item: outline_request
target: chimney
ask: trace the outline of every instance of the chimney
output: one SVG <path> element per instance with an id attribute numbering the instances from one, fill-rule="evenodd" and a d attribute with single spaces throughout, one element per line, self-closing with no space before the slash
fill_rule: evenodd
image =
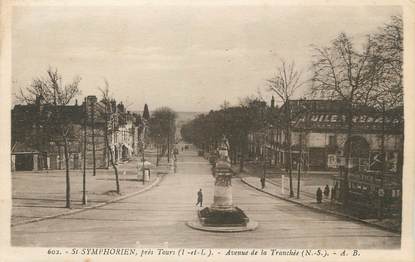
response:
<path id="1" fill-rule="evenodd" d="M 274 96 L 272 96 L 271 103 L 271 108 L 274 108 L 275 106 L 275 101 Z"/>

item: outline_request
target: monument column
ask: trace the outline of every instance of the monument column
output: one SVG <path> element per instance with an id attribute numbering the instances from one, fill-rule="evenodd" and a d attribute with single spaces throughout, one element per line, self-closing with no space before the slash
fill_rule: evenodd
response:
<path id="1" fill-rule="evenodd" d="M 258 223 L 250 220 L 242 210 L 233 204 L 232 193 L 232 177 L 233 173 L 231 167 L 231 162 L 228 155 L 229 145 L 226 137 L 224 137 L 220 146 L 217 150 L 218 158 L 213 169 L 214 171 L 215 182 L 214 187 L 214 197 L 212 205 L 201 210 L 197 210 L 199 221 L 190 221 L 186 224 L 195 229 L 220 232 L 239 232 L 253 230 L 257 227 Z"/>

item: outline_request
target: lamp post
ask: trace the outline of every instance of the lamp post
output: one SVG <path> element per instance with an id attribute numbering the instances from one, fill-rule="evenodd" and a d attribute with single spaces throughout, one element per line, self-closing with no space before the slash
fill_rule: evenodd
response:
<path id="1" fill-rule="evenodd" d="M 145 184 L 145 170 L 144 166 L 145 160 L 144 145 L 144 144 L 143 142 L 142 151 L 142 174 L 143 172 L 142 176 L 143 178 L 142 181 L 143 179 L 143 184 Z"/>

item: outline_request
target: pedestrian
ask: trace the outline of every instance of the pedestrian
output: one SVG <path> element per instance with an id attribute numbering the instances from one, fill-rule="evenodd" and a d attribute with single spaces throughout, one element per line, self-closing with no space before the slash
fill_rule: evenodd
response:
<path id="1" fill-rule="evenodd" d="M 316 193 L 317 203 L 321 204 L 320 203 L 322 202 L 322 191 L 320 187 L 319 186 Z"/>
<path id="2" fill-rule="evenodd" d="M 265 188 L 265 177 L 261 177 L 260 180 L 262 190 L 263 189 Z"/>
<path id="3" fill-rule="evenodd" d="M 338 197 L 339 192 L 342 192 L 339 190 L 339 186 L 338 182 L 336 182 L 333 191 L 334 189 L 334 194 L 332 191 L 332 193 L 334 196 L 335 201 L 337 198 L 338 200 L 339 195 Z"/>
<path id="4" fill-rule="evenodd" d="M 331 200 L 334 201 L 335 199 L 336 191 L 336 187 L 333 187 L 331 191 Z"/>
<path id="5" fill-rule="evenodd" d="M 324 187 L 324 192 L 323 192 L 326 199 L 327 199 L 330 193 L 330 189 L 328 185 L 326 183 L 325 189 Z"/>
<path id="6" fill-rule="evenodd" d="M 203 196 L 202 189 L 200 189 L 197 194 L 197 201 L 196 205 L 197 207 L 200 203 L 200 207 L 202 207 L 203 200 Z"/>

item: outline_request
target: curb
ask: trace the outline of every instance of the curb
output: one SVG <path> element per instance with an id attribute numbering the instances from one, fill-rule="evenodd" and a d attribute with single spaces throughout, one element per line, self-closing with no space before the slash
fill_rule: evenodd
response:
<path id="1" fill-rule="evenodd" d="M 109 200 L 95 205 L 86 207 L 80 209 L 72 210 L 65 212 L 53 215 L 43 217 L 30 220 L 11 224 L 11 227 L 37 222 L 43 221 L 44 220 L 56 218 L 61 216 L 70 215 L 78 213 L 97 208 L 107 205 L 111 203 L 119 201 L 139 194 L 145 192 L 149 190 L 161 182 L 164 177 L 165 174 L 163 174 L 158 177 L 157 177 L 155 181 L 146 187 L 138 191 L 114 198 Z"/>
<path id="2" fill-rule="evenodd" d="M 263 190 L 253 185 L 248 182 L 243 178 L 240 178 L 243 183 L 261 192 L 265 193 L 269 195 L 289 202 L 317 211 L 321 213 L 326 213 L 337 216 L 338 217 L 345 218 L 367 225 L 385 230 L 394 233 L 401 233 L 401 231 L 390 228 L 380 225 L 371 223 L 353 216 L 352 216 L 338 212 L 324 209 L 315 207 L 287 198 L 276 195 Z"/>

